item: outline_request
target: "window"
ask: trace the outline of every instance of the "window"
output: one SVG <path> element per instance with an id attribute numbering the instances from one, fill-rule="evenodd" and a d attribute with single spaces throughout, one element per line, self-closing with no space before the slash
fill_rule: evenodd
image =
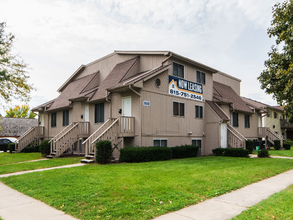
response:
<path id="1" fill-rule="evenodd" d="M 203 118 L 203 106 L 199 106 L 195 105 L 195 118 Z"/>
<path id="2" fill-rule="evenodd" d="M 185 116 L 184 111 L 185 106 L 184 105 L 186 104 L 178 102 L 173 102 L 173 116 Z"/>
<path id="3" fill-rule="evenodd" d="M 277 112 L 274 112 L 274 118 L 277 118 L 278 116 Z"/>
<path id="4" fill-rule="evenodd" d="M 200 139 L 193 139 L 192 141 L 192 145 L 195 146 L 199 147 L 200 148 L 201 148 L 202 140 Z"/>
<path id="5" fill-rule="evenodd" d="M 238 113 L 234 112 L 233 111 L 232 118 L 233 127 L 238 127 Z"/>
<path id="6" fill-rule="evenodd" d="M 56 127 L 56 111 L 55 113 L 51 113 L 51 127 Z"/>
<path id="7" fill-rule="evenodd" d="M 180 64 L 173 62 L 173 75 L 179 77 L 184 78 L 184 66 Z"/>
<path id="8" fill-rule="evenodd" d="M 156 146 L 159 147 L 157 146 L 162 147 L 167 147 L 167 139 L 153 139 L 153 146 Z"/>
<path id="9" fill-rule="evenodd" d="M 244 115 L 245 127 L 246 128 L 250 128 L 250 115 Z"/>
<path id="10" fill-rule="evenodd" d="M 200 71 L 196 71 L 197 78 L 196 82 L 201 84 L 205 84 L 205 73 Z"/>
<path id="11" fill-rule="evenodd" d="M 103 123 L 104 121 L 104 103 L 97 103 L 99 104 L 95 104 L 95 123 Z"/>
<path id="12" fill-rule="evenodd" d="M 69 125 L 69 110 L 64 110 L 63 113 L 63 126 L 65 126 Z"/>

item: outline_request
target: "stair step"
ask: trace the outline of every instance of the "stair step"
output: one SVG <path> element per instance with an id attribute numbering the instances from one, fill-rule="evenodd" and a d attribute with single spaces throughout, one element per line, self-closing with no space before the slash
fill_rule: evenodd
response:
<path id="1" fill-rule="evenodd" d="M 94 159 L 94 155 L 86 155 L 85 158 L 88 159 Z"/>
<path id="2" fill-rule="evenodd" d="M 82 158 L 81 163 L 94 163 L 94 160 L 88 159 L 83 159 Z"/>
<path id="3" fill-rule="evenodd" d="M 51 159 L 55 156 L 52 155 L 47 155 L 46 158 Z"/>

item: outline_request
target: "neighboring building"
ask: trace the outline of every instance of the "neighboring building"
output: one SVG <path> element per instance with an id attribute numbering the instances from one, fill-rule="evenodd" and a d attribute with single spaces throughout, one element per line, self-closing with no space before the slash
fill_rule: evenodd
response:
<path id="1" fill-rule="evenodd" d="M 243 101 L 240 96 L 240 80 L 236 78 L 220 72 L 215 69 L 169 51 L 115 51 L 115 52 L 88 64 L 80 66 L 58 90 L 60 94 L 57 98 L 32 109 L 39 113 L 39 127 L 20 138 L 19 150 L 24 147 L 21 143 L 28 139 L 38 136 L 40 140 L 51 139 L 51 155 L 59 156 L 65 152 L 72 152 L 90 155 L 94 154 L 94 145 L 98 140 L 105 139 L 111 140 L 115 149 L 113 155 L 118 158 L 120 149 L 126 146 L 166 146 L 171 147 L 184 144 L 191 144 L 199 146 L 202 155 L 212 154 L 212 149 L 219 147 L 245 147 L 245 138 L 261 138 L 258 131 L 258 116 L 254 115 L 254 110 Z"/>
<path id="2" fill-rule="evenodd" d="M 0 125 L 2 130 L 0 130 L 0 137 L 12 137 L 17 138 L 19 137 L 26 132 L 29 128 L 38 126 L 38 120 L 36 119 L 20 118 L 16 118 L 0 117 Z"/>

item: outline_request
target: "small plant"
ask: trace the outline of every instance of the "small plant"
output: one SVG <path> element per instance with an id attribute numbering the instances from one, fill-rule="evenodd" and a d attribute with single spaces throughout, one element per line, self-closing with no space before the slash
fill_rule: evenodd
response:
<path id="1" fill-rule="evenodd" d="M 15 143 L 9 143 L 8 145 L 8 149 L 11 154 L 14 150 L 15 152 Z"/>
<path id="2" fill-rule="evenodd" d="M 226 148 L 216 148 L 212 150 L 214 156 L 223 156 L 225 149 Z"/>
<path id="3" fill-rule="evenodd" d="M 269 157 L 269 153 L 268 150 L 264 149 L 260 149 L 262 150 L 258 151 L 258 157 L 262 158 Z"/>
<path id="4" fill-rule="evenodd" d="M 274 140 L 274 149 L 276 150 L 280 150 L 281 147 L 280 140 Z"/>
<path id="5" fill-rule="evenodd" d="M 27 153 L 36 152 L 40 152 L 40 148 L 37 144 L 37 146 L 31 146 L 29 145 L 25 147 L 22 151 L 22 152 Z"/>
<path id="6" fill-rule="evenodd" d="M 109 160 L 111 155 L 112 155 L 112 145 L 110 141 L 106 140 L 102 140 L 96 143 L 97 154 L 96 152 L 96 162 L 101 164 L 105 164 L 108 163 Z"/>
<path id="7" fill-rule="evenodd" d="M 249 153 L 249 150 L 241 148 L 226 148 L 224 152 L 224 156 L 237 157 L 248 157 Z"/>
<path id="8" fill-rule="evenodd" d="M 50 153 L 50 145 L 49 140 L 45 140 L 42 142 L 41 143 L 39 147 L 40 151 L 43 157 L 44 156 L 49 155 Z"/>
<path id="9" fill-rule="evenodd" d="M 253 154 L 252 153 L 254 146 L 254 142 L 251 140 L 247 140 L 246 143 L 246 149 L 249 150 L 249 154 Z"/>
<path id="10" fill-rule="evenodd" d="M 286 150 L 290 150 L 291 146 L 288 142 L 284 142 L 283 144 L 283 148 Z"/>

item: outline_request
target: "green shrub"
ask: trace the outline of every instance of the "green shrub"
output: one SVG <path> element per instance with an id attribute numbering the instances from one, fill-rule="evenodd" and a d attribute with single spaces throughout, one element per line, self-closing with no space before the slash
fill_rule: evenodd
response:
<path id="1" fill-rule="evenodd" d="M 251 154 L 253 150 L 254 146 L 254 142 L 251 140 L 247 140 L 246 143 L 246 149 L 249 150 L 250 155 Z"/>
<path id="2" fill-rule="evenodd" d="M 290 146 L 293 146 L 293 141 L 291 139 L 287 139 L 285 142 L 288 144 L 290 144 Z"/>
<path id="3" fill-rule="evenodd" d="M 290 150 L 291 146 L 289 143 L 285 142 L 283 144 L 283 148 L 286 150 Z"/>
<path id="4" fill-rule="evenodd" d="M 274 149 L 276 150 L 280 150 L 281 147 L 280 140 L 274 140 Z"/>
<path id="5" fill-rule="evenodd" d="M 11 154 L 14 150 L 15 152 L 15 143 L 9 143 L 8 145 L 8 149 Z"/>
<path id="6" fill-rule="evenodd" d="M 224 156 L 239 157 L 248 157 L 249 153 L 249 150 L 241 148 L 226 148 L 224 152 Z"/>
<path id="7" fill-rule="evenodd" d="M 36 152 L 40 152 L 40 148 L 37 144 L 37 146 L 31 146 L 29 145 L 25 147 L 21 152 L 27 153 Z"/>
<path id="8" fill-rule="evenodd" d="M 96 162 L 101 164 L 105 164 L 108 163 L 109 160 L 111 155 L 112 155 L 112 145 L 110 141 L 106 140 L 102 140 L 96 143 L 96 150 L 97 148 L 96 155 Z"/>
<path id="9" fill-rule="evenodd" d="M 264 149 L 260 149 L 262 150 L 258 151 L 258 157 L 262 158 L 267 157 L 269 157 L 269 153 L 268 150 Z"/>
<path id="10" fill-rule="evenodd" d="M 45 140 L 42 142 L 41 143 L 39 147 L 40 151 L 43 157 L 44 156 L 49 155 L 50 153 L 50 145 L 49 140 Z"/>
<path id="11" fill-rule="evenodd" d="M 172 149 L 167 147 L 127 147 L 120 150 L 120 162 L 140 162 L 159 161 L 172 159 Z"/>
<path id="12" fill-rule="evenodd" d="M 225 149 L 226 148 L 216 148 L 212 150 L 213 154 L 213 155 L 218 156 L 223 156 Z"/>
<path id="13" fill-rule="evenodd" d="M 172 147 L 172 158 L 182 158 L 197 157 L 198 153 L 198 151 L 199 147 L 191 145 L 181 145 L 183 146 Z"/>

